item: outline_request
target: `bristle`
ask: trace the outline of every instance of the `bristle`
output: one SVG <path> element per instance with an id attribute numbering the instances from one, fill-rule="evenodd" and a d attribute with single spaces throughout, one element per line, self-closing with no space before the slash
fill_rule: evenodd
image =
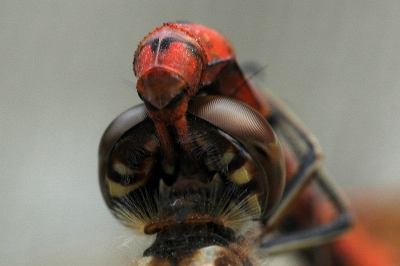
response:
<path id="1" fill-rule="evenodd" d="M 143 233 L 146 224 L 159 216 L 159 211 L 162 209 L 158 205 L 159 202 L 155 196 L 150 194 L 148 191 L 141 191 L 132 195 L 124 197 L 122 202 L 118 201 L 114 210 L 113 211 L 116 217 L 127 227 L 139 232 Z"/>
<path id="2" fill-rule="evenodd" d="M 225 154 L 229 154 L 228 150 L 221 153 L 220 147 L 218 142 L 214 139 L 203 133 L 198 131 L 193 132 L 189 132 L 189 139 L 194 143 L 190 146 L 194 146 L 192 153 L 196 158 L 203 158 L 207 159 L 204 162 L 209 169 L 212 169 L 221 173 L 224 174 L 228 172 L 228 164 L 226 164 L 222 157 Z"/>
<path id="3" fill-rule="evenodd" d="M 224 193 L 224 194 L 218 206 L 217 212 L 223 221 L 225 227 L 231 228 L 238 234 L 245 234 L 252 226 L 254 219 L 258 218 L 260 214 L 260 209 L 251 204 L 250 205 L 250 209 L 248 203 L 255 195 L 247 197 L 241 200 L 232 201 L 232 197 L 229 192 L 233 192 L 229 190 Z"/>
<path id="4" fill-rule="evenodd" d="M 155 235 L 146 235 L 136 232 L 129 231 L 118 237 L 114 238 L 113 242 L 115 247 L 126 256 L 131 260 L 139 259 L 143 256 L 143 252 L 153 243 L 156 237 Z"/>
<path id="5" fill-rule="evenodd" d="M 143 251 L 154 243 L 156 235 L 154 229 L 162 228 L 163 222 L 167 220 L 171 221 L 171 215 L 176 223 L 175 229 L 179 227 L 179 223 L 195 224 L 198 217 L 209 218 L 212 223 L 232 230 L 234 234 L 234 239 L 226 240 L 231 241 L 229 248 L 239 254 L 243 254 L 253 261 L 258 257 L 255 251 L 258 245 L 257 240 L 257 231 L 260 225 L 257 220 L 260 215 L 260 209 L 253 203 L 256 194 L 246 195 L 246 192 L 239 193 L 234 186 L 214 185 L 223 182 L 220 176 L 216 173 L 214 182 L 213 189 L 184 190 L 177 193 L 169 193 L 161 194 L 145 190 L 141 190 L 126 197 L 118 201 L 114 213 L 124 225 L 133 230 L 134 235 L 124 241 L 120 248 L 134 250 L 135 258 L 139 257 L 138 250 Z M 150 227 L 154 227 L 154 223 L 157 226 L 152 229 L 145 231 Z M 167 221 L 166 226 L 172 226 Z M 179 229 L 178 230 L 175 234 L 179 235 Z M 202 233 L 207 235 L 207 230 Z M 187 208 L 189 205 L 193 209 Z M 148 235 L 149 231 L 152 236 Z M 223 193 L 220 189 L 224 189 Z"/>
<path id="6" fill-rule="evenodd" d="M 151 221 L 164 219 L 166 214 L 164 212 L 165 206 L 175 201 L 187 202 L 196 198 L 195 210 L 181 210 L 183 214 L 205 214 L 218 220 L 225 226 L 241 234 L 248 230 L 248 223 L 252 223 L 260 214 L 260 210 L 256 204 L 248 202 L 254 201 L 255 195 L 251 195 L 239 200 L 240 197 L 231 197 L 237 194 L 233 189 L 226 189 L 221 196 L 217 189 L 210 193 L 205 190 L 185 190 L 172 196 L 168 194 L 161 196 L 146 191 L 142 191 L 126 197 L 122 201 L 118 201 L 114 210 L 114 214 L 119 218 L 124 225 L 136 231 L 143 232 L 143 228 Z"/>

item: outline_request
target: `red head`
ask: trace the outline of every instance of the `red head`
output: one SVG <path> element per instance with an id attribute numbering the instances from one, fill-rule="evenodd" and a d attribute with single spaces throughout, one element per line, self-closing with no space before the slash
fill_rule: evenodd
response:
<path id="1" fill-rule="evenodd" d="M 145 103 L 153 120 L 161 122 L 172 122 L 183 116 L 186 111 L 187 101 L 196 94 L 198 89 L 201 84 L 207 65 L 206 57 L 201 45 L 197 41 L 192 34 L 179 27 L 179 24 L 166 24 L 158 28 L 148 35 L 139 45 L 135 53 L 134 64 L 134 70 L 135 74 L 138 78 L 137 85 L 138 94 Z"/>

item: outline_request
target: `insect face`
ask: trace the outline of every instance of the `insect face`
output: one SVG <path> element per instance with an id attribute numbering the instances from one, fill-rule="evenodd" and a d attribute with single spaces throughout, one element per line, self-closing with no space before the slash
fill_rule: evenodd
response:
<path id="1" fill-rule="evenodd" d="M 137 85 L 137 89 L 140 96 L 147 104 L 158 110 L 165 109 L 173 110 L 180 106 L 179 102 L 176 97 L 187 102 L 189 97 L 193 97 L 196 93 L 201 81 L 204 70 L 205 61 L 202 49 L 194 38 L 190 35 L 171 25 L 172 26 L 164 26 L 156 30 L 145 38 L 139 45 L 135 54 L 134 65 L 134 70 L 135 74 L 138 78 Z M 184 110 L 179 114 L 183 116 Z M 154 111 L 150 107 L 150 112 Z"/>

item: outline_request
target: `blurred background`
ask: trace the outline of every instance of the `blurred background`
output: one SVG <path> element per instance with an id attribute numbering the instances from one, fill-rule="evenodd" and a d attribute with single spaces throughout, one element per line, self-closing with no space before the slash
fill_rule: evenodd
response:
<path id="1" fill-rule="evenodd" d="M 228 37 L 235 47 L 239 63 L 256 62 L 265 69 L 255 78 L 262 88 L 268 88 L 290 107 L 318 138 L 325 153 L 325 166 L 348 195 L 354 207 L 379 239 L 393 238 L 396 242 L 400 229 L 396 214 L 400 214 L 400 139 L 400 48 L 400 2 L 392 1 L 210 1 L 10 1 L 4 0 L 0 4 L 0 265 L 130 265 L 132 248 L 124 245 L 130 234 L 109 213 L 100 194 L 97 176 L 97 149 L 100 138 L 107 125 L 120 113 L 139 102 L 135 89 L 136 80 L 132 71 L 133 52 L 144 36 L 164 22 L 182 20 L 197 22 L 216 29 Z M 135 249 L 140 249 L 143 244 L 136 244 Z"/>

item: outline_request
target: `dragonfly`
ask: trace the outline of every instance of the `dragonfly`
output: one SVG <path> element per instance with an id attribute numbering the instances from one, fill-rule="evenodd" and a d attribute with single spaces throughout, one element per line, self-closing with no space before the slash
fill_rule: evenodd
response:
<path id="1" fill-rule="evenodd" d="M 264 257 L 295 250 L 309 250 L 334 240 L 352 226 L 352 216 L 340 190 L 322 167 L 322 152 L 316 139 L 292 112 L 278 99 L 269 93 L 263 95 L 254 87 L 237 62 L 233 47 L 226 37 L 214 30 L 198 24 L 175 22 L 165 24 L 148 34 L 140 43 L 135 53 L 133 67 L 137 80 L 137 93 L 144 103 L 127 110 L 112 121 L 102 136 L 99 149 L 99 181 L 104 200 L 116 218 L 138 234 L 155 236 L 155 241 L 143 252 L 143 257 L 135 262 L 139 265 L 261 265 Z"/>

